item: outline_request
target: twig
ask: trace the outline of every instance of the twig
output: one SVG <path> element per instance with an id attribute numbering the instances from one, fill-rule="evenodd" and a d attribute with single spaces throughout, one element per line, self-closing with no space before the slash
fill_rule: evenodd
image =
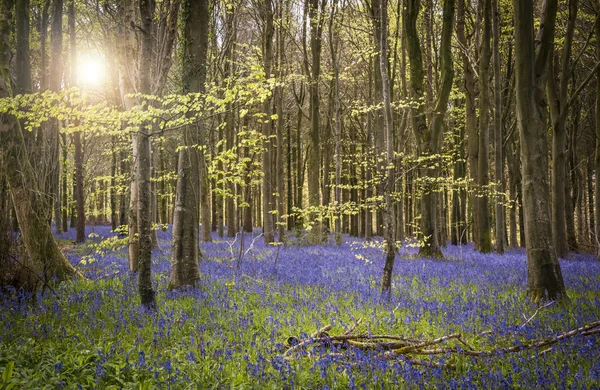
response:
<path id="1" fill-rule="evenodd" d="M 544 305 L 537 308 L 533 315 L 528 319 L 527 318 L 525 315 L 526 314 L 522 314 L 526 322 L 521 325 L 520 327 L 522 328 L 524 327 L 531 322 L 532 319 L 538 314 L 540 310 L 550 306 L 556 303 L 556 301 L 551 301 Z"/>
<path id="2" fill-rule="evenodd" d="M 332 325 L 330 324 L 328 324 L 309 336 L 314 339 L 315 338 L 321 337 L 326 334 L 330 329 L 331 331 Z"/>
<path id="3" fill-rule="evenodd" d="M 355 321 L 353 325 L 344 332 L 344 335 L 348 335 L 352 333 L 356 328 L 358 326 L 359 326 L 362 321 L 362 318 L 360 318 L 356 321 Z"/>
<path id="4" fill-rule="evenodd" d="M 394 350 L 394 353 L 401 354 L 409 353 L 416 350 L 420 349 L 426 346 L 438 344 L 451 339 L 457 339 L 461 337 L 461 333 L 455 333 L 450 335 L 444 336 L 430 341 L 426 341 L 413 345 L 405 346 L 405 347 Z"/>

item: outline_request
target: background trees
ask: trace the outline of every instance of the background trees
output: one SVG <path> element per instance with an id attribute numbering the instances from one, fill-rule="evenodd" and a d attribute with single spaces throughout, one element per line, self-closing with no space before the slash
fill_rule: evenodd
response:
<path id="1" fill-rule="evenodd" d="M 321 244 L 334 231 L 339 244 L 344 236 L 384 236 L 391 265 L 396 246 L 416 241 L 423 256 L 440 257 L 448 236 L 454 244 L 473 241 L 481 252 L 504 251 L 507 246 L 525 245 L 535 268 L 551 266 L 558 282 L 556 255 L 564 258 L 570 249 L 597 250 L 597 194 L 595 137 L 598 57 L 594 45 L 598 9 L 594 1 L 546 1 L 530 11 L 545 18 L 536 54 L 522 44 L 531 35 L 521 21 L 531 19 L 528 11 L 506 1 L 328 0 L 232 0 L 192 4 L 175 0 L 158 2 L 123 0 L 96 5 L 86 1 L 48 1 L 31 4 L 24 0 L 5 3 L 5 20 L 17 26 L 6 46 L 6 98 L 1 111 L 21 127 L 31 177 L 13 175 L 27 165 L 22 155 L 3 144 L 4 177 L 13 192 L 18 190 L 16 179 L 34 183 L 43 206 L 36 213 L 49 220 L 51 208 L 54 229 L 63 230 L 68 219 L 80 220 L 77 241 L 85 239 L 82 223 L 110 223 L 129 238 L 130 270 L 141 273 L 148 268 L 157 225 L 174 224 L 174 270 L 178 260 L 191 264 L 198 258 L 197 236 L 206 242 L 224 234 L 236 239 L 255 226 L 261 228 L 265 241 Z M 172 285 L 193 284 L 199 275 L 175 270 Z M 68 7 L 70 43 L 62 46 L 62 13 Z M 13 76 L 15 94 L 52 92 L 29 99 L 11 98 Z M 522 66 L 532 66 L 539 79 L 526 81 Z M 4 200 L 10 214 L 18 216 L 21 203 Z M 194 23 L 193 11 L 202 5 L 202 22 Z M 550 128 L 553 136 L 551 160 L 546 137 Z M 94 85 L 86 76 L 102 73 L 102 80 Z M 525 85 L 536 88 L 535 96 L 525 96 Z M 70 95 L 68 87 L 78 85 L 81 95 Z M 552 178 L 552 194 L 544 189 L 549 174 Z M 535 121 L 533 133 L 526 129 L 525 119 Z M 552 223 L 544 217 L 546 208 L 552 211 Z M 52 109 L 34 99 L 53 102 Z M 50 27 L 50 54 L 46 47 Z"/>

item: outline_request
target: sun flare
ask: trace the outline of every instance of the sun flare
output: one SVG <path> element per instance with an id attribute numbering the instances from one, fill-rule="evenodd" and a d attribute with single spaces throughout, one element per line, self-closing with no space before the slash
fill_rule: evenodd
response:
<path id="1" fill-rule="evenodd" d="M 78 67 L 78 81 L 81 86 L 94 87 L 99 87 L 104 83 L 106 74 L 106 68 L 100 56 L 84 55 L 80 57 Z"/>

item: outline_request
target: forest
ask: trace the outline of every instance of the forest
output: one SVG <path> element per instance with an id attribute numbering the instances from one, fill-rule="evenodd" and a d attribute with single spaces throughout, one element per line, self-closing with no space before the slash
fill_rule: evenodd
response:
<path id="1" fill-rule="evenodd" d="M 0 389 L 75 388 L 131 389 L 246 388 L 596 388 L 600 387 L 600 153 L 600 1 L 591 0 L 0 0 Z"/>

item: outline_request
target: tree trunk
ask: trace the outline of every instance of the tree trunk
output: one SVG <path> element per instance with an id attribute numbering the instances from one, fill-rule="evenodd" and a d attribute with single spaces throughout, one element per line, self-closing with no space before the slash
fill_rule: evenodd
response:
<path id="1" fill-rule="evenodd" d="M 504 162 L 503 153 L 503 131 L 504 127 L 502 121 L 502 101 L 501 78 L 500 45 L 500 12 L 499 5 L 497 0 L 492 0 L 493 42 L 493 60 L 494 82 L 494 128 L 495 166 L 494 166 L 496 186 L 496 197 L 495 208 L 496 218 L 495 222 L 496 249 L 497 253 L 502 254 L 505 249 L 506 226 L 505 219 L 505 206 L 504 208 L 505 196 Z"/>
<path id="2" fill-rule="evenodd" d="M 533 0 L 513 0 L 515 28 L 515 58 L 517 109 L 517 117 L 521 148 L 522 175 L 526 241 L 528 264 L 528 293 L 532 301 L 538 302 L 546 296 L 552 300 L 565 295 L 565 288 L 559 263 L 552 242 L 552 232 L 549 200 L 547 143 L 546 136 L 546 104 L 544 96 L 544 89 L 553 38 L 556 13 L 556 0 L 545 0 L 538 34 L 534 43 Z M 535 45 L 539 46 L 536 56 Z"/>
<path id="3" fill-rule="evenodd" d="M 272 169 L 273 148 L 271 140 L 272 123 L 271 116 L 271 99 L 267 96 L 263 102 L 262 108 L 264 115 L 262 119 L 262 132 L 264 145 L 263 158 L 263 173 L 262 188 L 263 204 L 262 211 L 264 240 L 266 244 L 270 243 L 274 241 L 274 232 L 273 213 L 274 209 L 273 200 L 273 194 L 274 190 L 273 186 L 274 180 Z M 265 0 L 261 5 L 261 16 L 263 23 L 263 63 L 265 74 L 265 79 L 268 80 L 271 76 L 271 71 L 273 56 L 273 37 L 274 33 L 273 12 L 271 0 Z"/>
<path id="4" fill-rule="evenodd" d="M 489 78 L 490 46 L 491 22 L 491 13 L 490 0 L 481 0 L 479 5 L 483 7 L 483 35 L 481 43 L 481 54 L 479 60 L 479 81 L 480 85 L 479 98 L 479 133 L 478 168 L 477 178 L 478 190 L 477 200 L 475 204 L 477 209 L 479 227 L 477 249 L 483 253 L 487 253 L 492 251 L 492 243 L 491 239 L 488 190 L 489 180 L 489 170 L 488 168 L 489 160 L 489 88 L 488 84 Z"/>
<path id="5" fill-rule="evenodd" d="M 52 234 L 48 221 L 50 210 L 44 200 L 43 190 L 39 188 L 37 178 L 30 162 L 21 126 L 13 117 L 3 114 L 0 123 L 0 132 L 3 136 L 2 146 L 6 157 L 7 166 L 6 177 L 9 184 L 12 198 L 22 237 L 28 256 L 30 269 L 47 282 L 55 277 L 60 281 L 76 276 L 80 276 L 63 255 Z M 8 1 L 1 1 L 0 9 L 0 98 L 7 98 L 12 96 L 9 74 L 11 18 L 11 8 Z"/>
<path id="6" fill-rule="evenodd" d="M 595 171 L 596 175 L 595 186 L 595 220 L 596 224 L 594 228 L 595 229 L 596 241 L 594 244 L 596 249 L 596 258 L 600 260 L 600 176 L 599 178 L 600 172 L 600 70 L 598 68 L 596 78 L 596 90 L 595 113 L 595 133 L 596 137 L 595 154 Z M 596 53 L 599 58 L 600 56 L 600 23 L 595 23 Z"/>
<path id="7" fill-rule="evenodd" d="M 309 106 L 311 122 L 310 131 L 311 148 L 308 162 L 309 164 L 308 173 L 309 207 L 311 208 L 311 220 L 312 228 L 309 235 L 309 240 L 312 244 L 316 244 L 320 243 L 322 238 L 321 231 L 321 223 L 317 214 L 320 204 L 320 190 L 319 179 L 320 175 L 321 153 L 320 120 L 319 105 L 320 101 L 319 92 L 320 71 L 321 65 L 322 28 L 324 19 L 323 10 L 319 5 L 319 0 L 307 0 L 309 9 L 308 11 L 310 23 L 310 46 L 312 58 L 309 91 L 310 97 Z"/>
<path id="8" fill-rule="evenodd" d="M 120 61 L 119 65 L 120 69 L 120 91 L 125 110 L 130 110 L 135 106 L 136 102 L 131 96 L 135 91 L 134 85 L 135 81 L 135 76 L 136 50 L 137 44 L 133 27 L 136 23 L 134 0 L 123 0 L 120 5 L 121 20 L 119 33 L 120 53 L 119 57 Z M 129 241 L 128 250 L 129 270 L 135 272 L 138 268 L 138 250 L 139 246 L 137 204 L 138 202 L 138 185 L 136 176 L 138 161 L 138 147 L 133 134 L 132 139 L 132 163 L 130 169 L 130 192 L 128 214 L 128 231 Z"/>
<path id="9" fill-rule="evenodd" d="M 339 45 L 339 34 L 337 28 L 334 30 L 334 19 L 337 14 L 338 1 L 334 0 L 331 9 L 331 15 L 329 25 L 329 37 L 333 71 L 334 71 L 334 117 L 335 159 L 335 173 L 334 202 L 336 210 L 334 215 L 335 223 L 336 244 L 341 246 L 342 240 L 342 215 L 340 210 L 342 202 L 341 184 L 342 176 L 342 140 L 340 90 L 339 68 L 337 52 Z"/>
<path id="10" fill-rule="evenodd" d="M 451 58 L 451 39 L 454 16 L 454 0 L 446 0 L 444 3 L 441 51 L 441 83 L 436 103 L 432 124 L 428 128 L 425 113 L 425 108 L 423 102 L 423 84 L 424 76 L 421 49 L 416 26 L 420 5 L 420 0 L 408 0 L 404 12 L 404 25 L 408 52 L 408 56 L 411 60 L 410 75 L 410 87 L 412 100 L 419 102 L 411 108 L 413 129 L 417 143 L 418 155 L 427 160 L 419 170 L 419 177 L 423 180 L 429 177 L 439 177 L 439 171 L 436 167 L 437 155 L 440 146 L 443 120 L 446 112 L 453 79 L 453 66 Z M 423 194 L 421 200 L 421 245 L 419 249 L 419 256 L 441 258 L 443 256 L 440 248 L 437 231 L 437 219 L 436 194 L 434 186 L 431 182 L 422 183 Z"/>
<path id="11" fill-rule="evenodd" d="M 284 184 L 285 180 L 284 167 L 283 144 L 285 122 L 284 113 L 284 87 L 278 86 L 276 90 L 277 130 L 276 153 L 276 171 L 277 195 L 276 200 L 277 212 L 276 216 L 278 237 L 278 242 L 284 242 L 286 239 L 285 235 L 286 227 L 284 218 L 285 208 L 284 209 L 285 199 Z M 285 55 L 285 38 L 283 26 L 283 1 L 278 1 L 278 18 L 280 21 L 277 31 L 277 55 L 278 59 L 277 64 L 277 76 L 282 83 L 285 75 L 284 67 Z"/>
<path id="12" fill-rule="evenodd" d="M 75 151 L 75 183 L 76 213 L 77 217 L 76 224 L 76 243 L 84 243 L 86 239 L 85 232 L 85 206 L 84 183 L 83 160 L 83 155 L 81 135 L 81 131 L 75 131 L 73 136 Z M 68 8 L 68 18 L 70 45 L 70 67 L 70 83 L 73 88 L 78 85 L 77 76 L 77 50 L 76 41 L 75 18 L 75 0 L 70 0 Z M 79 120 L 75 120 L 74 126 L 79 126 Z"/>
<path id="13" fill-rule="evenodd" d="M 54 219 L 57 233 L 62 232 L 61 200 L 59 194 L 60 165 L 59 152 L 59 122 L 57 118 L 51 118 L 48 123 L 47 130 L 47 147 L 48 153 L 47 157 L 48 181 L 48 193 L 54 208 Z M 50 87 L 50 91 L 58 93 L 62 88 L 63 58 L 62 53 L 62 36 L 63 0 L 53 0 L 52 12 L 51 41 Z"/>
<path id="14" fill-rule="evenodd" d="M 568 89 L 570 74 L 570 60 L 577 13 L 577 0 L 569 0 L 569 16 L 566 34 L 563 46 L 560 66 L 561 74 L 558 89 L 557 89 L 553 65 L 554 49 L 550 55 L 549 64 L 549 74 L 547 80 L 547 91 L 551 116 L 553 133 L 552 144 L 552 227 L 554 247 L 558 258 L 565 258 L 568 254 L 566 227 L 565 199 L 566 173 L 567 162 L 566 157 L 566 129 Z"/>
<path id="15" fill-rule="evenodd" d="M 466 50 L 469 50 L 471 40 L 467 40 L 466 20 L 466 13 L 465 0 L 457 0 L 457 40 L 462 45 L 461 57 L 464 73 L 465 111 L 465 131 L 467 139 L 467 159 L 470 176 L 473 180 L 477 178 L 479 145 L 478 140 L 478 130 L 476 124 L 475 85 L 475 81 L 473 65 Z M 472 223 L 473 240 L 477 246 L 479 242 L 479 211 L 476 207 L 472 207 L 476 204 L 476 196 L 474 191 L 469 191 L 469 203 L 472 210 L 473 225 Z"/>
<path id="16" fill-rule="evenodd" d="M 225 78 L 231 80 L 234 75 L 235 57 L 236 28 L 235 23 L 235 3 L 225 11 L 226 44 L 225 51 L 226 57 L 224 67 L 224 72 Z M 235 183 L 229 181 L 227 184 L 226 212 L 227 224 L 227 237 L 234 237 L 237 233 L 235 191 Z M 234 110 L 232 104 L 228 104 L 226 116 L 226 146 L 227 150 L 232 150 L 235 143 L 235 135 Z M 231 165 L 237 163 L 232 160 Z"/>
<path id="17" fill-rule="evenodd" d="M 137 154 L 136 179 L 138 186 L 138 198 L 137 207 L 139 244 L 138 255 L 138 287 L 142 305 L 149 309 L 156 309 L 155 293 L 152 284 L 151 260 L 152 252 L 152 241 L 151 237 L 152 225 L 151 194 L 151 160 L 150 137 L 151 125 L 145 123 L 140 126 L 134 142 L 137 146 Z M 151 81 L 149 69 L 144 67 L 151 63 L 154 44 L 154 18 L 155 4 L 154 0 L 140 0 L 139 6 L 140 10 L 142 33 L 141 37 L 139 79 L 138 92 L 142 94 L 151 94 Z M 144 101 L 140 97 L 137 104 L 142 105 Z"/>
<path id="18" fill-rule="evenodd" d="M 178 173 L 173 224 L 173 245 L 169 288 L 177 288 L 187 285 L 194 285 L 200 280 L 200 274 L 198 261 L 201 254 L 198 247 L 199 233 L 200 178 L 199 167 L 202 162 L 199 157 L 197 145 L 202 145 L 205 137 L 204 121 L 200 115 L 199 122 L 186 127 L 183 135 L 185 147 L 179 151 Z M 209 5 L 207 0 L 197 1 L 185 0 L 183 4 L 183 56 L 182 71 L 183 93 L 205 93 L 207 51 L 208 47 Z"/>
<path id="19" fill-rule="evenodd" d="M 385 161 L 386 173 L 386 180 L 383 188 L 385 195 L 385 208 L 384 212 L 385 226 L 385 249 L 386 257 L 381 284 L 382 294 L 390 295 L 391 289 L 391 284 L 396 252 L 396 218 L 394 210 L 393 193 L 395 189 L 395 180 L 393 122 L 390 93 L 390 84 L 387 66 L 388 62 L 387 51 L 388 25 L 387 0 L 381 0 L 379 13 L 380 15 L 380 29 L 381 33 L 379 62 L 382 79 L 382 88 L 381 92 L 383 99 L 384 122 L 386 149 Z"/>

